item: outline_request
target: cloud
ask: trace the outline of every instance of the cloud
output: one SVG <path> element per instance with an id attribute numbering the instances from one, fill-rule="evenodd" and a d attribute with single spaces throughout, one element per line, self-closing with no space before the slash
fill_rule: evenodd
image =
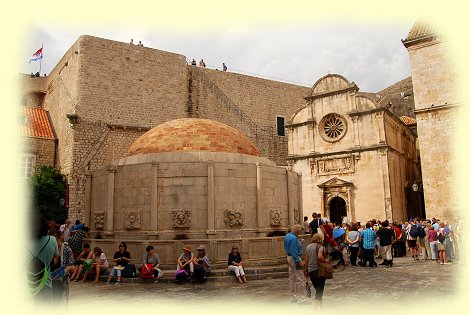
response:
<path id="1" fill-rule="evenodd" d="M 119 27 L 109 28 L 89 26 L 85 29 L 34 28 L 28 46 L 28 54 L 32 54 L 44 43 L 44 57 L 42 64 L 43 73 L 49 73 L 72 44 L 83 34 L 87 34 L 119 41 L 129 42 L 132 37 L 136 43 L 141 39 L 145 46 L 177 53 L 184 55 L 190 60 L 203 58 L 208 66 L 221 69 L 222 62 L 226 63 L 230 70 L 280 80 L 290 81 L 309 86 L 313 85 L 316 80 L 329 73 L 337 73 L 356 83 L 362 91 L 378 91 L 410 75 L 409 57 L 400 40 L 405 37 L 412 24 L 412 20 L 406 25 L 398 25 L 344 24 L 332 22 L 319 24 L 306 24 L 284 27 L 277 25 L 251 26 L 232 26 L 210 31 L 200 31 L 176 29 L 165 29 L 142 27 L 137 26 L 132 29 Z M 27 64 L 28 57 L 22 72 L 37 72 L 37 63 Z"/>

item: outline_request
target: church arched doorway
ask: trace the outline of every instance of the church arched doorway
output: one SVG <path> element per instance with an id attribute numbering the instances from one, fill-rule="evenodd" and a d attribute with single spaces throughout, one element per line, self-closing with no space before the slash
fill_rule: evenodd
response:
<path id="1" fill-rule="evenodd" d="M 334 223 L 335 222 L 341 224 L 342 220 L 342 217 L 347 216 L 346 203 L 344 199 L 340 197 L 335 197 L 330 201 L 329 208 L 329 217 L 330 221 Z"/>

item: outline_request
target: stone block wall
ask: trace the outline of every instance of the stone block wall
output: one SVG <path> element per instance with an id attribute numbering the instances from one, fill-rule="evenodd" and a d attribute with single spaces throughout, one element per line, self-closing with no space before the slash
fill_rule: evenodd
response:
<path id="1" fill-rule="evenodd" d="M 415 44 L 407 45 L 410 60 L 416 111 L 417 128 L 418 132 L 424 195 L 427 216 L 448 220 L 454 219 L 457 212 L 456 194 L 453 190 L 455 183 L 455 153 L 454 142 L 459 114 L 460 97 L 456 89 L 456 80 L 455 67 L 448 55 L 447 42 L 430 33 L 429 39 Z"/>
<path id="2" fill-rule="evenodd" d="M 452 104 L 458 102 L 458 94 L 456 90 L 456 79 L 454 65 L 449 62 L 448 53 L 445 42 L 435 39 L 435 40 L 414 46 L 408 47 L 411 69 L 416 110 L 424 109 L 433 106 L 437 106 L 447 104 Z"/>
<path id="3" fill-rule="evenodd" d="M 35 154 L 36 158 L 36 169 L 42 165 L 54 166 L 54 158 L 55 144 L 53 139 L 40 138 L 32 137 L 23 137 L 21 145 L 22 151 L 25 152 Z"/>
<path id="4" fill-rule="evenodd" d="M 131 126 L 147 127 L 151 128 L 166 121 L 186 116 L 186 106 L 188 95 L 187 81 L 188 77 L 185 56 L 145 47 L 88 36 L 81 36 L 79 40 L 78 54 L 82 65 L 78 74 L 79 106 L 75 112 L 85 120 L 99 120 L 107 123 Z"/>
<path id="5" fill-rule="evenodd" d="M 427 217 L 434 217 L 449 220 L 455 217 L 457 209 L 457 202 L 455 192 L 453 189 L 455 182 L 454 172 L 456 171 L 455 156 L 456 152 L 453 145 L 455 137 L 459 112 L 457 108 L 451 108 L 416 114 L 419 138 L 424 197 L 425 199 Z"/>

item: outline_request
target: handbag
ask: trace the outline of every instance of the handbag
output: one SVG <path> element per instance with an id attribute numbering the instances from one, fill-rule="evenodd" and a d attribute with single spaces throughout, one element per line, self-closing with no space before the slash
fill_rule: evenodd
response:
<path id="1" fill-rule="evenodd" d="M 150 279 L 154 278 L 154 274 L 153 269 L 154 271 L 154 265 L 152 264 L 145 264 L 144 266 L 143 264 L 141 271 L 142 269 L 141 275 L 143 279 Z"/>
<path id="2" fill-rule="evenodd" d="M 311 287 L 308 281 L 306 281 L 305 294 L 305 295 L 307 298 L 311 298 Z"/>
<path id="3" fill-rule="evenodd" d="M 318 278 L 327 279 L 332 279 L 333 277 L 333 267 L 331 262 L 330 261 L 326 262 L 322 262 L 318 261 L 318 243 L 317 246 L 316 251 L 317 255 L 318 273 Z"/>
<path id="4" fill-rule="evenodd" d="M 65 275 L 65 270 L 64 266 L 60 266 L 60 267 L 50 273 L 50 275 L 49 275 L 51 280 L 58 280 L 62 279 Z"/>

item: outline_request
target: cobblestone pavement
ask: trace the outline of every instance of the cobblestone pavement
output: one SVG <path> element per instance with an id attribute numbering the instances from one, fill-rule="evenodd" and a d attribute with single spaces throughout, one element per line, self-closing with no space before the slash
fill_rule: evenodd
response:
<path id="1" fill-rule="evenodd" d="M 291 306 L 288 290 L 288 279 L 248 280 L 247 284 L 227 283 L 217 280 L 202 284 L 146 283 L 125 283 L 121 285 L 108 284 L 104 283 L 94 284 L 90 281 L 86 283 L 71 283 L 70 292 L 69 309 L 80 308 L 92 302 L 96 305 L 109 305 L 114 302 L 127 301 L 132 305 L 177 305 L 183 302 L 188 305 L 192 303 L 208 305 L 215 303 L 222 303 L 226 306 L 231 304 L 235 306 L 248 305 L 252 302 L 258 305 L 275 306 L 278 311 Z M 355 304 L 368 304 L 383 300 L 393 303 L 397 302 L 412 301 L 419 297 L 439 297 L 440 301 L 453 297 L 458 290 L 460 274 L 464 269 L 464 265 L 455 263 L 448 265 L 441 265 L 429 260 L 413 261 L 410 257 L 394 258 L 394 265 L 391 269 L 381 266 L 376 268 L 348 266 L 344 267 L 340 266 L 334 274 L 334 279 L 327 280 L 324 293 L 323 306 L 345 305 L 344 302 L 351 302 Z"/>

